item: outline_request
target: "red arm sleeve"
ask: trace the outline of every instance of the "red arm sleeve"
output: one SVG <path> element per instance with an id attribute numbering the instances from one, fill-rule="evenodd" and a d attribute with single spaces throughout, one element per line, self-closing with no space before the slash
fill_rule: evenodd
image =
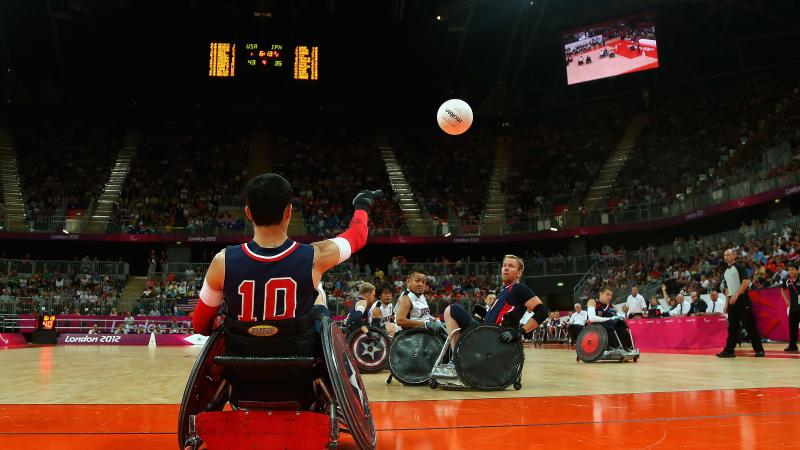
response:
<path id="1" fill-rule="evenodd" d="M 201 300 L 199 300 L 193 313 L 192 322 L 195 332 L 207 336 L 211 334 L 213 323 L 218 311 L 218 307 L 212 307 L 207 305 Z"/>

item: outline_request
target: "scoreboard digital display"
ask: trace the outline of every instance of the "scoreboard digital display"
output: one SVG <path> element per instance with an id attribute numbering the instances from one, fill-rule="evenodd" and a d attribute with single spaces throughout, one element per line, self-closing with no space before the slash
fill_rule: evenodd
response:
<path id="1" fill-rule="evenodd" d="M 236 64 L 236 44 L 212 42 L 210 46 L 209 73 L 209 77 L 234 77 Z"/>
<path id="2" fill-rule="evenodd" d="M 209 73 L 209 78 L 243 78 L 259 80 L 305 80 L 314 81 L 319 79 L 319 47 L 311 45 L 290 45 L 279 42 L 242 42 L 238 43 L 224 42 L 210 42 Z"/>

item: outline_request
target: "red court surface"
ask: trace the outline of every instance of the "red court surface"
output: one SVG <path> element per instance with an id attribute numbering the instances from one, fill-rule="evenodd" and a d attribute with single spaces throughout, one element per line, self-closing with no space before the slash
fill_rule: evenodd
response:
<path id="1" fill-rule="evenodd" d="M 694 448 L 713 449 L 742 448 L 800 448 L 800 389 L 796 388 L 751 389 L 557 397 L 389 402 L 372 402 L 378 434 L 378 449 L 400 448 L 424 450 L 502 448 L 506 449 L 555 448 Z M 56 449 L 60 450 L 139 449 L 176 449 L 177 405 L 0 405 L 0 449 Z M 355 448 L 351 441 L 345 440 L 340 448 Z"/>

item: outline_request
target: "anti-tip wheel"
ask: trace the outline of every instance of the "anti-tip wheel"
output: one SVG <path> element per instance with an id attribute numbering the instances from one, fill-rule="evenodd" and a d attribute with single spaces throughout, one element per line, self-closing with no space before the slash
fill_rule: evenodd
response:
<path id="1" fill-rule="evenodd" d="M 438 387 L 439 383 L 435 380 L 431 379 L 429 385 L 431 389 L 435 389 Z"/>
<path id="2" fill-rule="evenodd" d="M 518 391 L 519 390 L 522 388 L 521 382 L 518 381 L 513 384 L 514 389 Z"/>

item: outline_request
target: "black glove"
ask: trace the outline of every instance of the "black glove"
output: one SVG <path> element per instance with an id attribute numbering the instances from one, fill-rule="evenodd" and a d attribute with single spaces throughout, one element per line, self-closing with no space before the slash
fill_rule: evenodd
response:
<path id="1" fill-rule="evenodd" d="M 330 312 L 326 305 L 317 304 L 313 306 L 314 322 L 314 327 L 316 332 L 320 334 L 322 318 L 326 316 L 330 319 L 332 317 Z"/>
<path id="2" fill-rule="evenodd" d="M 501 342 L 507 343 L 518 342 L 520 341 L 521 331 L 519 328 L 512 328 L 508 329 L 500 335 Z"/>
<path id="3" fill-rule="evenodd" d="M 369 210 L 374 202 L 374 200 L 382 195 L 382 191 L 380 190 L 370 191 L 372 190 L 365 190 L 360 192 L 359 192 L 353 201 L 353 205 L 356 210 L 362 210 L 369 211 Z"/>

